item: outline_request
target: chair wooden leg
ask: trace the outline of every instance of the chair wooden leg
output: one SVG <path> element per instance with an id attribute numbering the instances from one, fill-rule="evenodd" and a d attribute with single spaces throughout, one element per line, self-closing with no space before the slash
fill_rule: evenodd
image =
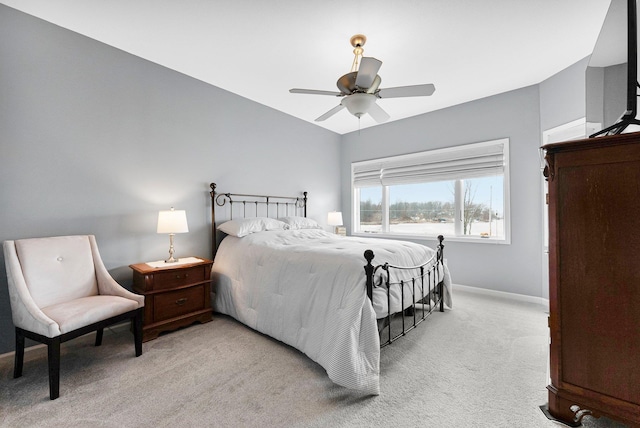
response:
<path id="1" fill-rule="evenodd" d="M 60 347 L 61 341 L 59 336 L 49 340 L 47 344 L 48 352 L 49 383 L 50 395 L 50 400 L 58 399 L 59 395 L 60 365 Z"/>
<path id="2" fill-rule="evenodd" d="M 20 329 L 16 328 L 15 331 L 15 348 L 14 371 L 14 378 L 22 377 L 22 373 L 24 356 L 25 338 Z"/>
<path id="3" fill-rule="evenodd" d="M 132 319 L 132 326 L 134 337 L 135 348 L 135 352 L 136 358 L 142 354 L 142 339 L 143 309 L 141 308 L 136 311 L 136 315 Z"/>
<path id="4" fill-rule="evenodd" d="M 96 346 L 101 346 L 102 342 L 103 334 L 103 328 L 101 328 L 96 331 L 95 347 Z"/>

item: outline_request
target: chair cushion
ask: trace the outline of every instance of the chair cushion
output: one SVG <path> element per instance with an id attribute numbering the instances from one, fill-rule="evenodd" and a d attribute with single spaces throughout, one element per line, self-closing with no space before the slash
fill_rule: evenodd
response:
<path id="1" fill-rule="evenodd" d="M 50 306 L 80 298 L 99 294 L 90 242 L 88 236 L 65 236 L 59 237 L 24 239 L 15 241 L 16 251 L 21 265 L 24 278 L 30 293 L 37 306 L 41 308 Z"/>
<path id="2" fill-rule="evenodd" d="M 117 296 L 98 295 L 94 296 L 84 297 L 42 308 L 42 312 L 58 323 L 62 334 L 66 333 L 91 324 L 138 308 L 138 304 L 136 301 Z"/>

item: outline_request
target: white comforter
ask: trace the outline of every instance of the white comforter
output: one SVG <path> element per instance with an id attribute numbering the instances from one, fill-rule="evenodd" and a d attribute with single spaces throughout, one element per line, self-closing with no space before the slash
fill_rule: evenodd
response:
<path id="1" fill-rule="evenodd" d="M 432 256 L 434 249 L 408 242 L 366 238 L 342 237 L 319 230 L 308 229 L 303 230 L 269 231 L 256 233 L 240 238 L 226 236 L 218 249 L 212 270 L 214 307 L 216 311 L 230 315 L 250 327 L 275 338 L 298 349 L 325 368 L 331 380 L 339 385 L 373 394 L 379 394 L 379 364 L 380 346 L 375 312 L 366 295 L 363 252 L 368 248 L 375 252 L 374 265 L 386 262 L 402 266 L 418 265 Z M 375 304 L 379 317 L 386 316 L 386 297 L 377 299 L 374 291 L 374 300 L 383 301 Z M 445 303 L 451 308 L 450 279 L 445 271 Z"/>

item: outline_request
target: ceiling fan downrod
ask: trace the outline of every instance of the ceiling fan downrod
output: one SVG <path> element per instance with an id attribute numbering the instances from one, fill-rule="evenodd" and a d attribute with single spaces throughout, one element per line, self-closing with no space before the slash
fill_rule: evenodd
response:
<path id="1" fill-rule="evenodd" d="M 351 68 L 351 72 L 357 72 L 359 69 L 360 63 L 363 56 L 364 51 L 363 47 L 366 42 L 366 36 L 361 34 L 357 34 L 352 36 L 350 40 L 351 44 L 354 48 L 353 52 L 355 56 Z"/>

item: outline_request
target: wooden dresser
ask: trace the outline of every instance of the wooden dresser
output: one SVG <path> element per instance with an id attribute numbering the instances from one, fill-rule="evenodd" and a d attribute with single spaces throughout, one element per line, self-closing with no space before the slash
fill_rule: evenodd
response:
<path id="1" fill-rule="evenodd" d="M 197 321 L 204 323 L 212 320 L 212 311 L 210 301 L 210 272 L 213 261 L 205 259 L 200 259 L 188 264 L 170 264 L 160 267 L 153 267 L 146 263 L 133 264 L 129 266 L 133 270 L 134 290 L 145 296 L 143 335 L 143 341 L 154 339 L 162 332 L 172 330 L 189 325 Z"/>
<path id="2" fill-rule="evenodd" d="M 545 145 L 547 166 L 545 172 L 549 185 L 549 228 L 550 310 L 549 323 L 551 340 L 550 349 L 551 384 L 547 387 L 549 396 L 548 413 L 566 423 L 578 425 L 583 415 L 606 416 L 634 427 L 640 427 L 640 132 L 571 142 Z"/>

